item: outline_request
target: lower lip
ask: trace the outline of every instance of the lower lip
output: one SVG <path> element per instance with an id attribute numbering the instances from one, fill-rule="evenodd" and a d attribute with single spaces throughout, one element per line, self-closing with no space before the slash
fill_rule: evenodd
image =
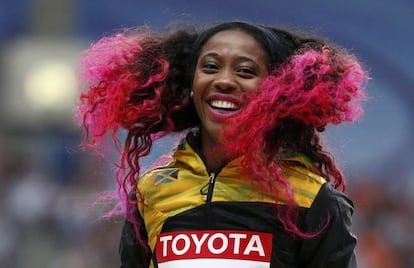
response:
<path id="1" fill-rule="evenodd" d="M 215 109 L 210 106 L 208 106 L 210 113 L 213 119 L 218 120 L 226 120 L 230 118 L 235 116 L 235 115 L 239 113 L 239 110 L 233 111 L 219 111 Z"/>

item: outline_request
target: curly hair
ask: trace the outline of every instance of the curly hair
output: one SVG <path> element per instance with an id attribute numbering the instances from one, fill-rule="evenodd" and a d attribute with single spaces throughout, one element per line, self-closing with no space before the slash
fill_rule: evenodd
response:
<path id="1" fill-rule="evenodd" d="M 235 29 L 247 32 L 257 40 L 266 53 L 271 74 L 264 79 L 258 91 L 243 95 L 246 105 L 238 116 L 231 119 L 221 133 L 228 156 L 238 155 L 243 156 L 243 167 L 246 173 L 252 174 L 261 190 L 278 196 L 282 190 L 274 191 L 275 183 L 282 185 L 289 199 L 289 210 L 279 217 L 287 231 L 306 237 L 296 225 L 294 200 L 288 182 L 282 177 L 281 166 L 288 164 L 280 155 L 293 152 L 304 154 L 313 162 L 316 173 L 324 177 L 338 188 L 345 189 L 343 176 L 330 154 L 324 151 L 319 140 L 319 133 L 328 125 L 354 120 L 363 112 L 359 103 L 364 97 L 363 86 L 367 76 L 354 56 L 319 39 L 303 37 L 280 29 L 242 22 L 220 23 L 201 31 L 187 28 L 165 33 L 156 33 L 147 28 L 131 30 L 101 39 L 86 51 L 82 62 L 84 83 L 88 91 L 81 93 L 78 108 L 78 119 L 87 131 L 85 145 L 96 148 L 101 145 L 106 134 L 110 133 L 121 155 L 117 176 L 118 192 L 126 219 L 135 224 L 135 231 L 139 229 L 133 213 L 137 201 L 130 195 L 135 192 L 140 173 L 140 159 L 149 154 L 154 141 L 174 131 L 179 131 L 198 126 L 200 122 L 189 94 L 196 62 L 203 45 L 216 33 L 224 30 Z M 120 128 L 128 130 L 123 147 L 116 135 Z"/>
<path id="2" fill-rule="evenodd" d="M 306 40 L 303 45 L 288 61 L 277 68 L 263 81 L 258 91 L 249 93 L 244 95 L 246 106 L 240 114 L 228 120 L 226 127 L 222 129 L 221 137 L 229 155 L 242 155 L 245 172 L 253 175 L 263 191 L 274 194 L 276 199 L 280 191 L 273 190 L 275 183 L 284 187 L 284 194 L 288 196 L 289 205 L 285 215 L 279 215 L 286 229 L 305 237 L 308 235 L 303 233 L 296 226 L 294 199 L 291 187 L 283 177 L 282 167 L 289 164 L 282 155 L 297 153 L 305 155 L 312 163 L 316 173 L 332 183 L 335 187 L 345 191 L 345 181 L 342 173 L 335 163 L 331 154 L 325 151 L 320 143 L 319 132 L 323 131 L 328 124 L 339 124 L 346 121 L 355 121 L 362 113 L 361 101 L 366 97 L 362 89 L 366 81 L 367 77 L 361 66 L 354 57 L 343 50 L 339 50 L 322 43 Z"/>

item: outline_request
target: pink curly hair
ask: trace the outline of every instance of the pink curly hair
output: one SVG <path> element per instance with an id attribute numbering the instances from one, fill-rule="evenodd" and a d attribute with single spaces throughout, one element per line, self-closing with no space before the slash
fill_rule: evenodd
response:
<path id="1" fill-rule="evenodd" d="M 134 212 L 136 206 L 135 189 L 140 171 L 140 159 L 149 154 L 153 141 L 172 131 L 174 126 L 170 116 L 175 110 L 180 109 L 180 105 L 175 105 L 176 101 L 172 100 L 168 97 L 165 80 L 169 70 L 169 64 L 160 48 L 158 37 L 140 29 L 141 30 L 121 33 L 113 36 L 103 38 L 85 51 L 81 63 L 82 72 L 81 79 L 84 85 L 88 90 L 81 93 L 77 109 L 76 120 L 86 128 L 86 135 L 83 146 L 94 149 L 99 155 L 106 156 L 106 150 L 111 148 L 105 138 L 108 133 L 115 144 L 115 150 L 120 153 L 121 158 L 118 165 L 116 176 L 118 187 L 116 193 L 104 194 L 97 201 L 118 200 L 113 209 L 103 216 L 108 217 L 124 214 L 130 222 L 134 223 L 136 234 L 139 228 Z M 117 135 L 119 129 L 129 130 L 123 148 Z M 112 149 L 109 153 L 113 155 Z"/>
<path id="2" fill-rule="evenodd" d="M 356 59 L 344 51 L 334 51 L 325 46 L 319 51 L 312 49 L 308 49 L 298 52 L 286 63 L 274 70 L 269 76 L 265 78 L 257 92 L 252 92 L 244 95 L 244 102 L 246 106 L 239 115 L 230 119 L 222 130 L 221 137 L 229 155 L 242 155 L 244 171 L 255 177 L 260 188 L 265 192 L 274 194 L 276 198 L 287 194 L 290 205 L 286 213 L 287 220 L 282 220 L 286 230 L 290 230 L 301 236 L 307 237 L 311 234 L 305 234 L 300 231 L 295 223 L 297 214 L 294 208 L 293 194 L 290 185 L 283 177 L 281 167 L 285 165 L 283 154 L 300 152 L 312 155 L 312 150 L 306 152 L 307 143 L 302 147 L 295 145 L 301 143 L 302 137 L 294 136 L 295 129 L 298 133 L 308 133 L 317 153 L 313 158 L 317 173 L 333 183 L 336 188 L 340 187 L 345 191 L 345 181 L 342 174 L 328 155 L 321 150 L 316 129 L 321 131 L 329 124 L 339 124 L 343 122 L 356 120 L 364 113 L 360 103 L 365 99 L 365 93 L 363 89 L 368 77 Z M 275 183 L 284 186 L 280 189 L 274 189 Z M 285 136 L 283 129 L 290 129 Z M 310 142 L 305 138 L 305 143 Z"/>

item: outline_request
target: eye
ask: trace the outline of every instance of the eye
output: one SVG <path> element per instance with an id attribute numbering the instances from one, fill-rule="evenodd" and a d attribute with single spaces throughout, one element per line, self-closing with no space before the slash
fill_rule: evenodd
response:
<path id="1" fill-rule="evenodd" d="M 218 64 L 210 62 L 208 62 L 202 65 L 202 70 L 207 73 L 215 73 L 220 68 Z"/>
<path id="2" fill-rule="evenodd" d="M 245 78 L 252 78 L 256 75 L 256 71 L 253 69 L 249 67 L 242 67 L 238 68 L 236 72 L 241 76 Z"/>

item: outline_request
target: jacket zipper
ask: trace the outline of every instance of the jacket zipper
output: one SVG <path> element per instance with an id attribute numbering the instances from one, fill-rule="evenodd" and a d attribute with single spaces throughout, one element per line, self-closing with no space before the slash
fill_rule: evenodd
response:
<path id="1" fill-rule="evenodd" d="M 216 175 L 215 173 L 210 173 L 208 187 L 207 195 L 206 200 L 206 204 L 210 204 L 212 201 L 213 192 L 215 183 Z"/>
<path id="2" fill-rule="evenodd" d="M 206 164 L 206 160 L 204 156 L 197 145 L 197 141 L 195 140 L 195 136 L 194 134 L 192 135 L 188 135 L 187 141 L 188 141 L 190 145 L 198 156 L 199 156 L 203 163 L 209 176 L 209 180 L 208 183 L 203 186 L 200 190 L 200 194 L 202 195 L 206 195 L 206 212 L 207 224 L 207 228 L 208 230 L 211 225 L 212 221 L 211 212 L 212 201 L 215 183 L 216 178 L 221 169 L 219 171 L 215 172 L 209 172 L 209 171 Z"/>
<path id="3" fill-rule="evenodd" d="M 212 225 L 212 210 L 211 206 L 212 204 L 212 200 L 214 188 L 215 183 L 216 175 L 215 173 L 210 173 L 208 185 L 208 188 L 206 200 L 206 211 L 207 225 L 207 229 L 210 229 Z"/>

